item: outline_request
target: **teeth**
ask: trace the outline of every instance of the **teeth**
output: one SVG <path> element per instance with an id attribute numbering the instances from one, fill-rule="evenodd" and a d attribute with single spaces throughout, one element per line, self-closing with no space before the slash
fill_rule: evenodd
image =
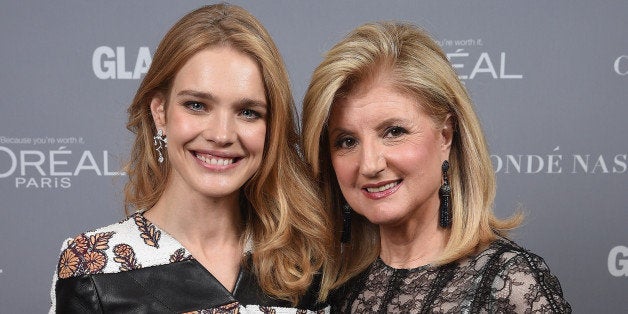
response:
<path id="1" fill-rule="evenodd" d="M 212 157 L 211 158 L 207 158 L 201 155 L 197 154 L 196 153 L 196 157 L 201 160 L 205 163 L 212 165 L 219 165 L 221 166 L 233 164 L 234 160 L 233 158 L 229 159 Z"/>
<path id="2" fill-rule="evenodd" d="M 384 191 L 393 187 L 397 185 L 399 183 L 397 182 L 393 182 L 380 187 L 368 188 L 365 189 L 370 193 L 374 193 Z"/>

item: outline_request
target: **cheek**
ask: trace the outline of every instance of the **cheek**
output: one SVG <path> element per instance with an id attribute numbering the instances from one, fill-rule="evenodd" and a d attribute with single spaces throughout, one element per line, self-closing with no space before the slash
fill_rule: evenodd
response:
<path id="1" fill-rule="evenodd" d="M 420 168 L 424 168 L 432 163 L 430 160 L 436 158 L 436 156 L 425 151 L 407 151 L 407 152 L 400 154 L 397 158 L 404 163 L 407 167 Z"/>
<path id="2" fill-rule="evenodd" d="M 429 165 L 440 160 L 441 153 L 440 149 L 440 145 L 438 141 L 431 137 L 426 137 L 425 139 L 414 141 L 410 141 L 401 147 L 395 155 L 408 161 L 413 161 L 417 163 L 422 166 Z"/>
<path id="3" fill-rule="evenodd" d="M 346 156 L 340 156 L 332 154 L 331 160 L 334 171 L 339 182 L 341 187 L 349 184 L 352 179 L 355 167 L 355 163 L 351 159 Z"/>
<path id="4" fill-rule="evenodd" d="M 240 137 L 243 143 L 251 153 L 256 153 L 261 154 L 263 151 L 265 143 L 266 129 L 266 123 L 261 123 L 253 126 L 248 125 L 243 127 L 240 132 Z"/>
<path id="5" fill-rule="evenodd" d="M 435 171 L 440 169 L 440 155 L 438 151 L 424 145 L 403 145 L 405 146 L 390 151 L 387 155 L 388 166 L 397 170 L 409 177 L 418 177 L 425 178 L 426 174 L 431 174 Z"/>
<path id="6" fill-rule="evenodd" d="M 198 123 L 195 121 L 175 110 L 171 110 L 167 118 L 166 128 L 168 138 L 171 140 L 183 141 L 189 138 L 194 136 L 195 130 L 199 129 Z"/>
<path id="7" fill-rule="evenodd" d="M 416 184 L 430 191 L 435 187 L 440 186 L 441 176 L 441 168 L 440 155 L 438 150 L 421 149 L 401 155 L 405 158 L 403 162 L 404 171 L 412 177 Z"/>

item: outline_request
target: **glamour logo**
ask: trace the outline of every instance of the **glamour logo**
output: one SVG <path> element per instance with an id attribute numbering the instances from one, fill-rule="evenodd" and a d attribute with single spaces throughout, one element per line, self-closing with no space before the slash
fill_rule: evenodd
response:
<path id="1" fill-rule="evenodd" d="M 125 47 L 118 47 L 114 48 L 106 46 L 100 46 L 94 50 L 92 58 L 92 65 L 93 71 L 97 78 L 102 79 L 138 79 L 147 72 L 152 61 L 152 57 L 148 47 L 140 47 L 138 51 L 133 70 L 131 71 L 126 68 L 127 62 L 126 51 Z"/>
<path id="2" fill-rule="evenodd" d="M 491 155 L 491 159 L 496 173 L 502 173 L 509 174 L 513 173 L 536 174 L 542 173 L 547 174 L 560 174 L 564 173 L 579 174 L 583 173 L 588 174 L 623 174 L 627 173 L 628 167 L 628 153 L 611 155 L 597 154 L 569 154 L 565 155 L 560 153 L 560 147 L 558 146 L 549 154 L 519 154 Z"/>
<path id="3" fill-rule="evenodd" d="M 615 72 L 619 75 L 625 76 L 628 75 L 628 55 L 622 55 L 617 58 L 614 62 L 614 63 L 613 67 Z"/>
<path id="4" fill-rule="evenodd" d="M 612 276 L 619 277 L 624 276 L 628 277 L 628 247 L 622 246 L 616 246 L 610 250 L 608 258 L 608 268 L 609 272 Z"/>

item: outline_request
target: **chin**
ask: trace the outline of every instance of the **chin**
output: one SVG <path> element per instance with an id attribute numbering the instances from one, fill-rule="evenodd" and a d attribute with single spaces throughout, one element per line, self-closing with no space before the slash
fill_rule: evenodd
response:
<path id="1" fill-rule="evenodd" d="M 400 210 L 390 211 L 382 210 L 374 216 L 372 223 L 383 226 L 398 226 L 406 224 L 418 218 L 416 215 L 417 213 L 416 211 L 408 210 Z"/>
<path id="2" fill-rule="evenodd" d="M 403 220 L 399 217 L 394 216 L 389 214 L 390 213 L 373 213 L 375 214 L 366 215 L 365 217 L 372 223 L 376 225 L 394 225 L 399 223 Z"/>
<path id="3" fill-rule="evenodd" d="M 215 198 L 225 198 L 239 193 L 240 190 L 238 189 L 235 190 L 231 189 L 219 190 L 213 189 L 210 191 L 205 191 L 204 195 L 208 197 Z"/>
<path id="4" fill-rule="evenodd" d="M 198 193 L 206 197 L 215 199 L 220 198 L 228 197 L 234 194 L 239 193 L 240 188 L 227 187 L 212 185 L 213 186 L 206 185 L 204 186 L 199 186 L 197 190 Z"/>

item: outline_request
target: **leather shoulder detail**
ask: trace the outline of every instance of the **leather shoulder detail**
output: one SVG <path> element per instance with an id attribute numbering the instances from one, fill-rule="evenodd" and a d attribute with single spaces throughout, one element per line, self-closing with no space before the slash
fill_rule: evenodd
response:
<path id="1" fill-rule="evenodd" d="M 58 280 L 57 285 L 57 310 L 65 313 L 64 309 L 75 308 L 79 306 L 75 296 L 80 296 L 81 301 L 87 303 L 85 312 L 99 309 L 103 312 L 128 313 L 162 313 L 185 312 L 213 308 L 232 303 L 236 301 L 230 293 L 204 268 L 195 259 L 186 261 L 116 273 L 87 275 Z"/>
<path id="2" fill-rule="evenodd" d="M 59 280 L 56 283 L 56 300 L 55 309 L 57 313 L 100 313 L 102 312 L 96 290 L 90 276 L 80 276 Z"/>
<path id="3" fill-rule="evenodd" d="M 313 310 L 321 310 L 328 306 L 327 302 L 323 303 L 318 303 L 318 297 L 320 290 L 320 286 L 322 278 L 322 274 L 315 275 L 309 288 L 305 295 L 302 298 L 298 306 L 299 308 Z"/>
<path id="4" fill-rule="evenodd" d="M 252 305 L 257 305 L 269 307 L 271 306 L 276 307 L 290 307 L 291 305 L 289 301 L 272 298 L 263 292 L 256 277 L 252 271 L 250 271 L 250 261 L 248 259 L 247 264 L 241 266 L 241 269 L 236 282 L 233 293 L 235 297 L 243 306 Z"/>
<path id="5" fill-rule="evenodd" d="M 266 307 L 293 308 L 292 304 L 286 300 L 273 298 L 264 293 L 260 286 L 258 281 L 251 269 L 252 260 L 249 255 L 246 262 L 242 267 L 235 286 L 233 293 L 242 306 L 253 305 L 258 305 Z M 298 309 L 305 309 L 314 311 L 323 309 L 328 305 L 325 303 L 318 303 L 317 300 L 320 287 L 321 276 L 317 274 L 314 278 L 310 287 L 297 306 Z"/>

